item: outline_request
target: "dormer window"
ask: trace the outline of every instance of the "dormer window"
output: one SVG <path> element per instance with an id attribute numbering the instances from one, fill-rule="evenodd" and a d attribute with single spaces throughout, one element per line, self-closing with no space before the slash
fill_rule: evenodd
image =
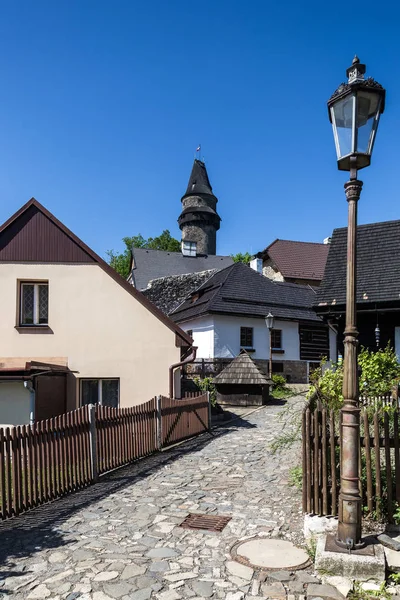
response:
<path id="1" fill-rule="evenodd" d="M 197 244 L 198 243 L 184 240 L 183 239 L 181 249 L 182 247 L 182 253 L 185 257 L 186 256 L 196 257 L 197 253 Z"/>

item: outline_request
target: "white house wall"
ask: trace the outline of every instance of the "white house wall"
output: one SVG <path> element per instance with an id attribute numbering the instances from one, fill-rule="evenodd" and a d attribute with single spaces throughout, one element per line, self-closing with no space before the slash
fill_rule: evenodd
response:
<path id="1" fill-rule="evenodd" d="M 335 331 L 332 330 L 334 329 L 329 328 L 329 337 L 330 357 L 330 361 L 332 362 L 336 362 L 337 360 L 337 335 Z"/>
<path id="2" fill-rule="evenodd" d="M 255 351 L 251 356 L 256 359 L 269 359 L 269 333 L 264 320 L 255 318 L 214 315 L 215 336 L 214 357 L 227 358 L 238 356 L 241 348 L 240 343 L 240 327 L 253 327 L 253 347 Z M 298 322 L 283 321 L 275 320 L 274 328 L 282 330 L 282 347 L 284 354 L 272 354 L 275 358 L 279 356 L 280 360 L 300 360 L 300 350 Z"/>
<path id="3" fill-rule="evenodd" d="M 185 323 L 181 324 L 181 327 L 185 332 L 192 331 L 193 345 L 198 347 L 197 354 L 197 358 L 213 358 L 217 355 L 214 354 L 214 320 L 212 316 L 207 316 Z"/>

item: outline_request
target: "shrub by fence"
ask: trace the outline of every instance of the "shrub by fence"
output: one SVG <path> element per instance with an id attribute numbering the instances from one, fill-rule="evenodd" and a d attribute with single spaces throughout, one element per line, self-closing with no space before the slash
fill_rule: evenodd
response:
<path id="1" fill-rule="evenodd" d="M 399 435 L 399 411 L 398 400 L 387 397 L 360 399 L 360 429 L 359 462 L 360 494 L 362 498 L 364 514 L 368 514 L 378 519 L 384 517 L 392 523 L 396 504 L 400 502 L 400 458 Z M 319 405 L 313 411 L 308 407 L 304 410 L 302 418 L 302 469 L 303 511 L 308 513 L 337 516 L 338 512 L 338 499 L 340 480 L 340 464 L 341 442 L 340 414 Z"/>
<path id="2" fill-rule="evenodd" d="M 99 475 L 151 454 L 167 446 L 210 429 L 210 406 L 207 393 L 180 400 L 175 400 L 159 396 L 142 405 L 120 409 L 90 405 L 54 418 L 31 425 L 0 429 L 0 518 L 5 519 L 17 515 L 37 506 L 85 487 L 97 480 Z"/>

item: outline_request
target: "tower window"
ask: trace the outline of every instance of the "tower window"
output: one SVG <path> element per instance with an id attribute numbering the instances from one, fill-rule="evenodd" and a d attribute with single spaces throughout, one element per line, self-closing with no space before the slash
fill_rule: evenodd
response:
<path id="1" fill-rule="evenodd" d="M 186 256 L 189 256 L 196 257 L 197 253 L 197 244 L 196 242 L 186 241 L 182 241 L 182 254 Z"/>

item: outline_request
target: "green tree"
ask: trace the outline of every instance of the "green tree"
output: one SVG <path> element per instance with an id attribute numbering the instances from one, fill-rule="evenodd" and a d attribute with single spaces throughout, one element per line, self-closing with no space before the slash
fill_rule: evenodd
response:
<path id="1" fill-rule="evenodd" d="M 130 237 L 124 237 L 122 240 L 125 246 L 125 247 L 122 253 L 118 253 L 113 250 L 109 250 L 106 252 L 110 266 L 114 268 L 120 275 L 126 279 L 129 275 L 130 264 L 131 260 L 131 251 L 132 247 L 166 251 L 173 252 L 180 252 L 180 242 L 176 239 L 172 237 L 169 230 L 164 230 L 159 236 L 146 239 L 140 234 Z"/>
<path id="2" fill-rule="evenodd" d="M 247 265 L 249 265 L 249 264 L 252 259 L 252 255 L 248 252 L 244 253 L 238 253 L 234 255 L 231 255 L 231 257 L 235 263 L 237 262 L 241 262 Z"/>

